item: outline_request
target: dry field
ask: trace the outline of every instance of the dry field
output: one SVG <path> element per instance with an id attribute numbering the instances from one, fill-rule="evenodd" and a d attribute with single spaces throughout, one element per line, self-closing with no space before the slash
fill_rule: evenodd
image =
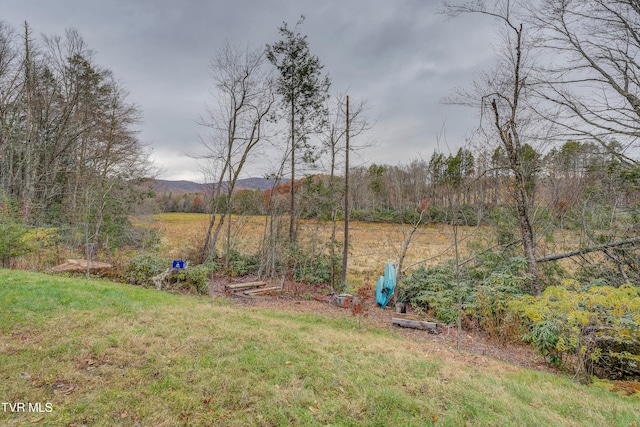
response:
<path id="1" fill-rule="evenodd" d="M 350 225 L 350 254 L 348 268 L 350 279 L 357 283 L 366 280 L 371 282 L 381 274 L 386 262 L 398 262 L 405 241 L 411 229 L 410 226 L 352 221 Z M 164 252 L 175 257 L 186 256 L 202 244 L 208 221 L 208 214 L 166 213 L 153 216 L 152 226 L 162 231 L 162 243 Z M 454 238 L 452 226 L 439 224 L 430 224 L 419 228 L 414 235 L 408 250 L 404 263 L 405 268 L 412 265 L 432 265 L 455 255 L 453 244 Z M 264 232 L 265 218 L 261 216 L 232 216 L 232 246 L 241 253 L 254 253 L 258 250 Z M 299 223 L 299 241 L 304 249 L 328 252 L 331 233 L 331 223 L 313 220 L 304 220 Z M 458 237 L 462 258 L 468 253 L 467 247 L 469 243 L 484 239 L 491 233 L 487 227 L 460 227 Z M 340 242 L 343 237 L 343 228 L 341 223 L 337 230 L 337 238 Z M 226 234 L 222 237 L 223 245 L 226 240 Z"/>

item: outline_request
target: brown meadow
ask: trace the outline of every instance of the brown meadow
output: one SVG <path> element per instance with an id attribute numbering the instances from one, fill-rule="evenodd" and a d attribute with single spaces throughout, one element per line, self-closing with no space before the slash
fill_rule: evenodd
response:
<path id="1" fill-rule="evenodd" d="M 349 280 L 357 284 L 367 280 L 371 282 L 382 272 L 386 263 L 399 261 L 403 247 L 412 227 L 408 225 L 351 221 L 350 226 L 350 244 L 348 270 Z M 210 217 L 205 214 L 177 213 L 162 213 L 154 216 L 150 224 L 161 232 L 162 252 L 174 257 L 184 257 L 196 250 L 202 243 Z M 419 227 L 414 234 L 403 265 L 409 269 L 420 265 L 432 265 L 455 256 L 453 228 L 449 225 L 437 224 L 428 224 Z M 258 251 L 264 232 L 266 220 L 264 216 L 232 216 L 231 225 L 231 247 L 242 253 L 250 254 Z M 299 242 L 302 248 L 328 254 L 331 236 L 331 223 L 317 220 L 300 220 L 298 226 Z M 487 238 L 490 233 L 489 227 L 459 227 L 458 237 L 462 257 L 468 255 L 468 244 Z M 344 230 L 343 225 L 339 224 L 336 231 L 336 239 L 341 245 Z M 226 230 L 222 231 L 218 248 L 223 248 L 226 243 Z M 341 253 L 341 246 L 337 250 Z"/>

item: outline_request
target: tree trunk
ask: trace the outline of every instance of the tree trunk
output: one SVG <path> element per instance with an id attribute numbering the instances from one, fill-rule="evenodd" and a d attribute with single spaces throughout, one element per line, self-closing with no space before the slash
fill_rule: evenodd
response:
<path id="1" fill-rule="evenodd" d="M 295 106 L 294 101 L 292 96 L 291 105 L 291 118 L 290 116 L 291 124 L 291 170 L 290 209 L 289 239 L 290 248 L 294 250 L 295 244 L 295 174 Z"/>
<path id="2" fill-rule="evenodd" d="M 335 172 L 336 145 L 335 136 L 335 129 L 333 126 L 330 133 L 331 161 L 329 187 L 329 199 L 331 211 L 331 229 L 330 248 L 331 270 L 331 281 L 330 286 L 333 291 L 336 282 L 335 261 L 336 229 L 337 227 L 337 211 L 335 199 L 335 186 L 334 182 Z"/>
<path id="3" fill-rule="evenodd" d="M 346 279 L 348 259 L 349 237 L 349 150 L 349 96 L 346 96 L 346 118 L 345 149 L 345 190 L 344 199 L 345 197 L 344 206 L 344 237 L 343 256 L 342 263 L 341 282 L 344 286 Z"/>

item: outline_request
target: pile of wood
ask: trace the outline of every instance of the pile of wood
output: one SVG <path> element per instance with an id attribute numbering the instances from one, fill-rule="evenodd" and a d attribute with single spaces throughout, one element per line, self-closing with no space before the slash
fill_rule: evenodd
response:
<path id="1" fill-rule="evenodd" d="M 67 259 L 64 263 L 59 265 L 52 268 L 53 271 L 60 272 L 86 272 L 88 266 L 90 273 L 95 273 L 100 271 L 107 270 L 112 268 L 111 264 L 101 262 L 93 261 L 88 261 L 84 259 Z"/>
<path id="2" fill-rule="evenodd" d="M 266 282 L 261 281 L 257 282 L 252 282 L 233 284 L 225 285 L 225 288 L 232 293 L 236 295 L 242 295 L 254 297 L 260 296 L 271 295 L 275 295 L 280 291 L 280 287 L 267 287 Z"/>

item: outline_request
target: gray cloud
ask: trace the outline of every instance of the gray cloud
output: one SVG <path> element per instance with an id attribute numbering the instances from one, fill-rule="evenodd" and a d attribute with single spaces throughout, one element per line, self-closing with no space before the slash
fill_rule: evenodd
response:
<path id="1" fill-rule="evenodd" d="M 320 59 L 332 78 L 332 92 L 348 92 L 355 98 L 366 98 L 369 106 L 369 115 L 376 120 L 376 126 L 364 137 L 378 144 L 365 155 L 373 162 L 384 163 L 405 162 L 421 153 L 428 157 L 436 144 L 436 138 L 445 125 L 450 146 L 458 146 L 476 122 L 476 112 L 440 104 L 441 99 L 451 93 L 452 88 L 470 83 L 474 71 L 487 66 L 493 58 L 491 22 L 477 17 L 463 17 L 452 20 L 436 13 L 440 2 L 419 0 L 327 0 L 322 2 L 285 0 L 268 1 L 252 0 L 220 1 L 189 0 L 178 2 L 167 0 L 118 0 L 95 2 L 76 0 L 33 0 L 20 2 L 0 0 L 1 18 L 16 28 L 26 19 L 35 33 L 61 34 L 69 27 L 76 28 L 96 54 L 97 62 L 111 69 L 131 92 L 131 100 L 140 105 L 145 114 L 140 137 L 155 148 L 154 158 L 165 171 L 163 178 L 202 180 L 197 164 L 186 154 L 199 152 L 197 119 L 205 112 L 206 103 L 212 104 L 208 67 L 209 60 L 226 41 L 260 47 L 278 40 L 278 28 L 284 20 L 293 26 L 302 13 L 307 17 L 301 31 L 307 35 L 312 50 Z M 257 164 L 249 173 L 259 175 L 266 172 Z"/>

